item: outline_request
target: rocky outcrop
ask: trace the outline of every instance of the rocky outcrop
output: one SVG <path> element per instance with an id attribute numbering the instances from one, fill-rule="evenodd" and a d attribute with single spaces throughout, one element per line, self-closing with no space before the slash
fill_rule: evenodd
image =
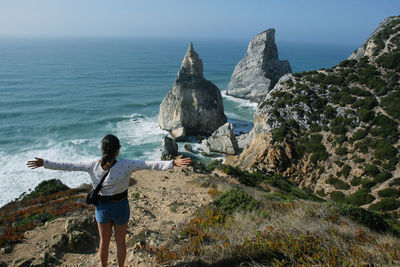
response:
<path id="1" fill-rule="evenodd" d="M 399 67 L 397 63 L 400 56 L 400 16 L 385 20 L 370 37 L 364 45 L 348 59 L 331 68 L 284 75 L 259 105 L 254 117 L 254 126 L 249 135 L 250 142 L 246 144 L 242 153 L 236 157 L 230 157 L 227 163 L 238 166 L 249 171 L 257 171 L 282 174 L 294 183 L 311 190 L 323 197 L 330 198 L 341 194 L 350 204 L 377 209 L 384 203 L 382 196 L 385 189 L 400 184 L 396 179 L 399 175 L 400 134 L 399 129 L 400 114 L 397 107 L 400 100 L 399 89 Z M 398 197 L 388 209 L 399 210 L 400 198 Z M 367 197 L 362 203 L 352 201 L 359 194 Z M 370 182 L 367 193 L 359 188 L 363 182 Z"/>
<path id="2" fill-rule="evenodd" d="M 163 160 L 170 160 L 174 158 L 174 157 L 178 155 L 178 146 L 174 139 L 171 138 L 167 136 L 164 136 L 162 140 L 162 145 L 161 149 L 162 153 L 161 158 Z"/>
<path id="3" fill-rule="evenodd" d="M 238 150 L 238 143 L 234 135 L 233 131 L 233 127 L 231 123 L 226 123 L 215 131 L 211 136 L 207 139 L 202 140 L 202 150 L 203 154 L 208 155 L 213 152 L 217 152 L 226 154 L 231 155 L 237 154 Z"/>
<path id="4" fill-rule="evenodd" d="M 173 138 L 180 140 L 184 139 L 187 135 L 209 135 L 217 129 L 227 121 L 224 111 L 221 93 L 219 89 L 211 82 L 207 80 L 203 77 L 203 64 L 198 54 L 194 51 L 192 43 L 191 43 L 187 52 L 183 59 L 181 68 L 178 73 L 177 77 L 172 88 L 163 100 L 160 106 L 160 110 L 158 122 L 161 128 L 170 132 Z"/>
<path id="5" fill-rule="evenodd" d="M 365 42 L 349 56 L 348 60 L 354 59 L 358 60 L 365 56 L 372 57 L 377 50 L 381 44 L 377 43 L 377 39 L 379 39 L 379 34 L 383 32 L 381 31 L 390 24 L 399 19 L 397 18 L 399 17 L 389 17 L 379 24 L 379 25 Z M 386 46 L 386 51 L 382 51 L 385 52 L 389 52 L 391 47 L 390 46 Z M 400 30 L 399 28 L 396 30 Z"/>
<path id="6" fill-rule="evenodd" d="M 250 100 L 258 103 L 263 101 L 268 92 L 271 90 L 282 76 L 287 73 L 291 73 L 291 68 L 288 61 L 279 61 L 277 47 L 275 43 L 275 29 L 269 29 L 255 36 L 249 43 L 246 55 L 242 58 L 236 66 L 232 75 L 230 83 L 229 83 L 226 91 L 227 95 Z"/>

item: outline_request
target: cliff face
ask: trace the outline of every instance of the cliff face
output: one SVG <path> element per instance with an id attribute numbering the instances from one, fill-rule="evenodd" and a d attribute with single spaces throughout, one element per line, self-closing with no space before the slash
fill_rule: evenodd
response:
<path id="1" fill-rule="evenodd" d="M 224 111 L 221 93 L 219 89 L 211 82 L 207 80 L 203 77 L 203 66 L 202 61 L 194 50 L 191 43 L 182 63 L 182 65 L 172 88 L 163 100 L 160 106 L 160 111 L 158 121 L 161 128 L 170 132 L 175 139 L 182 139 L 187 135 L 193 135 L 204 134 L 209 135 L 217 129 L 227 121 Z"/>
<path id="2" fill-rule="evenodd" d="M 231 80 L 227 88 L 227 94 L 236 97 L 250 100 L 254 102 L 259 102 L 263 101 L 268 92 L 272 89 L 282 75 L 292 72 L 288 61 L 280 61 L 278 57 L 278 51 L 275 42 L 275 29 L 269 29 L 257 35 L 250 41 L 246 55 L 242 58 L 236 66 L 232 75 Z"/>
<path id="3" fill-rule="evenodd" d="M 250 133 L 252 140 L 239 157 L 233 160 L 234 164 L 251 171 L 280 172 L 301 186 L 306 187 L 326 198 L 331 198 L 360 206 L 386 210 L 397 210 L 400 206 L 399 195 L 400 178 L 399 155 L 400 146 L 399 135 L 400 109 L 400 17 L 391 17 L 383 22 L 361 48 L 340 64 L 332 68 L 283 76 L 261 104 L 255 115 L 254 127 Z"/>

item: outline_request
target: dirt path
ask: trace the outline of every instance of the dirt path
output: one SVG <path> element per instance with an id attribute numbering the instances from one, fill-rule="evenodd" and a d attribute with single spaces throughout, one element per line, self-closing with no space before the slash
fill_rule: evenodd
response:
<path id="1" fill-rule="evenodd" d="M 155 259 L 151 256 L 134 248 L 141 242 L 155 246 L 164 244 L 164 238 L 172 232 L 179 224 L 184 222 L 189 219 L 194 211 L 199 207 L 213 201 L 208 193 L 209 188 L 202 187 L 195 183 L 193 181 L 205 175 L 193 173 L 192 171 L 175 168 L 174 170 L 162 171 L 152 171 L 146 170 L 133 173 L 128 195 L 130 204 L 131 214 L 131 218 L 128 225 L 127 248 L 127 259 L 124 265 L 133 266 L 156 266 Z M 96 252 L 87 254 L 69 253 L 65 254 L 61 260 L 61 266 L 100 266 L 98 253 L 96 247 Z M 109 266 L 117 266 L 116 247 L 114 238 L 112 240 L 110 248 Z"/>

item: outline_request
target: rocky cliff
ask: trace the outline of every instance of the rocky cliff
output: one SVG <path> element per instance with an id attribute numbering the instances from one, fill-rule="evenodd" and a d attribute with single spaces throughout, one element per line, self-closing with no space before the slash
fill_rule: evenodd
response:
<path id="1" fill-rule="evenodd" d="M 246 55 L 242 58 L 236 66 L 232 75 L 230 83 L 228 85 L 226 92 L 229 95 L 236 97 L 250 100 L 254 102 L 259 102 L 263 101 L 268 92 L 272 89 L 280 78 L 287 73 L 291 73 L 291 68 L 288 60 L 282 61 L 279 60 L 277 47 L 275 43 L 275 29 L 269 29 L 255 36 L 249 43 Z"/>
<path id="2" fill-rule="evenodd" d="M 158 121 L 161 128 L 170 132 L 173 138 L 178 139 L 182 139 L 188 135 L 200 135 L 198 134 L 210 135 L 217 129 L 227 121 L 224 111 L 221 93 L 219 89 L 211 82 L 207 80 L 203 77 L 203 64 L 198 54 L 194 51 L 192 42 L 182 62 L 181 68 L 178 73 L 177 77 L 172 88 L 163 100 L 160 106 L 160 111 Z"/>
<path id="3" fill-rule="evenodd" d="M 269 173 L 280 172 L 294 182 L 317 193 L 323 197 L 378 210 L 399 211 L 400 203 L 399 131 L 400 113 L 400 17 L 391 17 L 383 22 L 361 48 L 356 51 L 349 59 L 332 68 L 283 76 L 261 104 L 255 115 L 254 127 L 250 133 L 251 142 L 239 157 L 230 161 L 237 165 L 251 171 L 259 171 Z"/>

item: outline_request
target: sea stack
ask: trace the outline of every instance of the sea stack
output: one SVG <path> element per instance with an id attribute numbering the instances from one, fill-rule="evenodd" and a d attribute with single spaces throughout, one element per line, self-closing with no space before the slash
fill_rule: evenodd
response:
<path id="1" fill-rule="evenodd" d="M 242 58 L 236 66 L 232 75 L 230 83 L 229 83 L 226 91 L 227 95 L 248 100 L 259 103 L 263 101 L 267 94 L 275 85 L 282 76 L 287 73 L 292 73 L 290 63 L 286 60 L 283 61 L 279 60 L 277 47 L 275 43 L 275 29 L 269 29 L 255 36 L 249 43 L 246 55 Z"/>
<path id="2" fill-rule="evenodd" d="M 158 121 L 160 128 L 169 131 L 174 139 L 180 140 L 184 140 L 186 136 L 205 135 L 210 135 L 217 129 L 227 121 L 227 117 L 225 116 L 221 93 L 217 86 L 203 77 L 203 64 L 198 54 L 194 51 L 193 44 L 190 43 L 189 48 L 182 62 L 182 64 L 172 88 L 165 97 L 160 106 L 160 111 Z"/>

